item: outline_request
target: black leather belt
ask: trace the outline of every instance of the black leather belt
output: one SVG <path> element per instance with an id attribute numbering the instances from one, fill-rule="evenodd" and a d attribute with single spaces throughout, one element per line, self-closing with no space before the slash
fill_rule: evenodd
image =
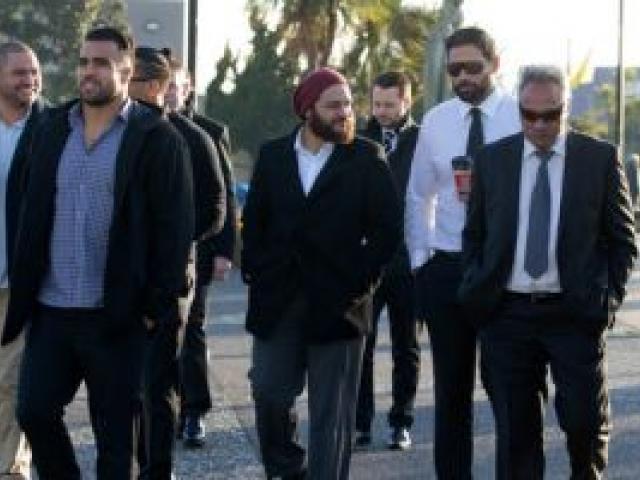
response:
<path id="1" fill-rule="evenodd" d="M 520 301 L 535 304 L 546 303 L 550 303 L 559 301 L 563 298 L 563 294 L 560 292 L 531 292 L 527 293 L 506 291 L 504 295 L 504 300 Z"/>
<path id="2" fill-rule="evenodd" d="M 456 261 L 460 261 L 462 257 L 462 253 L 460 252 L 454 252 L 436 249 L 434 249 L 434 257 L 438 256 L 439 257 L 448 260 Z"/>
<path id="3" fill-rule="evenodd" d="M 84 308 L 62 307 L 55 307 L 39 303 L 38 305 L 41 310 L 46 313 L 53 316 L 58 317 L 72 319 L 101 316 L 104 312 L 104 308 Z"/>

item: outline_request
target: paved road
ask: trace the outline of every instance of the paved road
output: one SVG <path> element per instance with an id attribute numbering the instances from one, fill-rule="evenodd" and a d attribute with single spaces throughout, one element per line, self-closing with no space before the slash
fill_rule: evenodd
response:
<path id="1" fill-rule="evenodd" d="M 263 479 L 258 458 L 252 406 L 248 391 L 247 372 L 251 339 L 242 331 L 243 315 L 246 303 L 246 292 L 236 272 L 227 283 L 216 285 L 210 297 L 214 317 L 208 328 L 212 367 L 211 378 L 215 395 L 215 409 L 207 418 L 209 430 L 207 448 L 194 452 L 178 448 L 176 472 L 179 479 Z M 422 335 L 422 371 L 417 402 L 417 416 L 413 431 L 415 444 L 411 451 L 402 453 L 387 451 L 384 446 L 387 434 L 384 418 L 390 403 L 390 348 L 387 328 L 383 325 L 376 355 L 376 399 L 379 411 L 374 428 L 374 446 L 368 450 L 354 455 L 352 479 L 435 479 L 432 462 L 433 438 L 433 386 L 427 334 Z M 636 273 L 631 283 L 631 293 L 616 327 L 609 335 L 609 377 L 614 423 L 610 453 L 609 479 L 640 479 L 640 274 Z M 478 384 L 476 391 L 475 450 L 474 477 L 481 480 L 494 478 L 493 460 L 495 451 L 492 416 L 484 393 Z M 78 398 L 70 407 L 68 417 L 86 478 L 91 479 L 95 454 L 85 412 L 84 393 L 80 392 Z M 568 479 L 568 462 L 561 433 L 557 426 L 551 401 L 547 408 L 545 437 L 548 479 Z M 304 397 L 299 405 L 305 432 L 306 404 Z"/>

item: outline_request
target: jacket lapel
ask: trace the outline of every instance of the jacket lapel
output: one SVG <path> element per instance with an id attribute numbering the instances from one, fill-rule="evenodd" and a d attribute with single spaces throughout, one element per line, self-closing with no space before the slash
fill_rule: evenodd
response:
<path id="1" fill-rule="evenodd" d="M 114 191 L 114 215 L 121 207 L 129 181 L 131 177 L 131 166 L 133 159 L 137 158 L 141 149 L 146 136 L 144 127 L 141 118 L 144 114 L 139 105 L 134 103 L 123 136 L 120 148 L 116 157 Z"/>
<path id="2" fill-rule="evenodd" d="M 520 197 L 520 189 L 522 165 L 522 161 L 524 146 L 524 135 L 520 134 L 509 144 L 507 153 L 504 160 L 505 177 L 507 181 L 506 188 L 506 197 L 512 200 L 508 204 L 506 212 L 507 227 L 506 231 L 510 232 L 508 240 L 509 242 L 507 251 L 512 252 L 512 257 L 515 252 L 518 224 Z M 495 159 L 500 163 L 504 159 Z"/>
<path id="3" fill-rule="evenodd" d="M 317 197 L 318 195 L 344 167 L 348 162 L 346 161 L 352 148 L 352 144 L 336 144 L 332 153 L 324 166 L 320 171 L 308 195 L 308 200 L 311 201 Z"/>
<path id="4" fill-rule="evenodd" d="M 297 157 L 294 146 L 299 129 L 296 129 L 286 144 L 285 150 L 283 153 L 283 168 L 284 172 L 283 185 L 287 186 L 292 190 L 288 193 L 298 201 L 304 201 L 304 193 L 301 180 L 298 166 Z"/>
<path id="5" fill-rule="evenodd" d="M 563 175 L 562 190 L 560 202 L 560 211 L 558 225 L 558 257 L 560 257 L 559 253 L 561 249 L 568 216 L 574 202 L 576 179 L 578 174 L 576 162 L 579 156 L 579 144 L 576 143 L 577 138 L 572 132 L 568 132 L 566 140 L 566 147 L 564 171 Z"/>

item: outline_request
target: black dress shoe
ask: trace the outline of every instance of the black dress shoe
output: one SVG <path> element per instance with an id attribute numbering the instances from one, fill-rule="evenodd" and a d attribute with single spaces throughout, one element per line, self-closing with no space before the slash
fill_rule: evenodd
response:
<path id="1" fill-rule="evenodd" d="M 355 435 L 354 445 L 356 449 L 360 448 L 364 448 L 370 446 L 372 442 L 372 437 L 371 432 L 367 430 L 368 431 L 356 431 L 356 437 Z"/>
<path id="2" fill-rule="evenodd" d="M 186 415 L 185 420 L 184 432 L 183 434 L 185 447 L 190 448 L 199 448 L 204 446 L 206 433 L 205 426 L 201 416 L 199 415 Z"/>
<path id="3" fill-rule="evenodd" d="M 268 475 L 267 480 L 305 480 L 306 478 L 306 469 L 298 473 L 281 476 L 269 476 Z"/>
<path id="4" fill-rule="evenodd" d="M 388 444 L 388 448 L 394 450 L 406 450 L 410 448 L 412 444 L 411 436 L 408 429 L 404 427 L 398 427 L 392 429 L 389 443 Z"/>

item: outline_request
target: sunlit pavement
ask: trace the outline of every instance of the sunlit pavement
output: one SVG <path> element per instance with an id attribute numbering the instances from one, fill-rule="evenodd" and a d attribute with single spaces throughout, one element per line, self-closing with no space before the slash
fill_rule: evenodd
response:
<path id="1" fill-rule="evenodd" d="M 238 273 L 234 273 L 227 282 L 213 286 L 209 299 L 212 310 L 208 326 L 212 388 L 215 393 L 215 410 L 207 417 L 208 433 L 205 449 L 185 451 L 179 444 L 176 454 L 176 474 L 178 479 L 259 479 L 264 477 L 260 468 L 252 405 L 247 381 L 250 347 L 250 337 L 244 333 L 243 325 L 247 291 L 241 284 Z M 373 429 L 374 439 L 372 447 L 353 456 L 352 479 L 435 479 L 432 460 L 433 450 L 433 387 L 428 339 L 425 331 L 422 335 L 423 355 L 415 424 L 412 431 L 414 447 L 406 452 L 391 452 L 385 448 L 388 433 L 385 420 L 390 401 L 391 381 L 391 365 L 388 329 L 384 319 L 376 355 L 376 397 L 378 412 Z M 610 450 L 610 466 L 607 473 L 609 479 L 640 479 L 640 273 L 636 271 L 630 285 L 630 294 L 616 325 L 608 334 L 609 362 L 609 383 L 614 422 Z M 474 477 L 481 480 L 494 478 L 494 456 L 495 450 L 492 415 L 482 388 L 477 384 L 475 409 Z M 84 473 L 83 478 L 94 478 L 93 469 L 95 450 L 85 411 L 85 394 L 81 392 L 70 407 L 67 415 Z M 546 479 L 566 479 L 569 475 L 568 463 L 562 433 L 558 430 L 551 400 L 548 405 L 545 435 Z M 304 397 L 299 404 L 303 435 L 306 436 L 306 403 Z"/>

